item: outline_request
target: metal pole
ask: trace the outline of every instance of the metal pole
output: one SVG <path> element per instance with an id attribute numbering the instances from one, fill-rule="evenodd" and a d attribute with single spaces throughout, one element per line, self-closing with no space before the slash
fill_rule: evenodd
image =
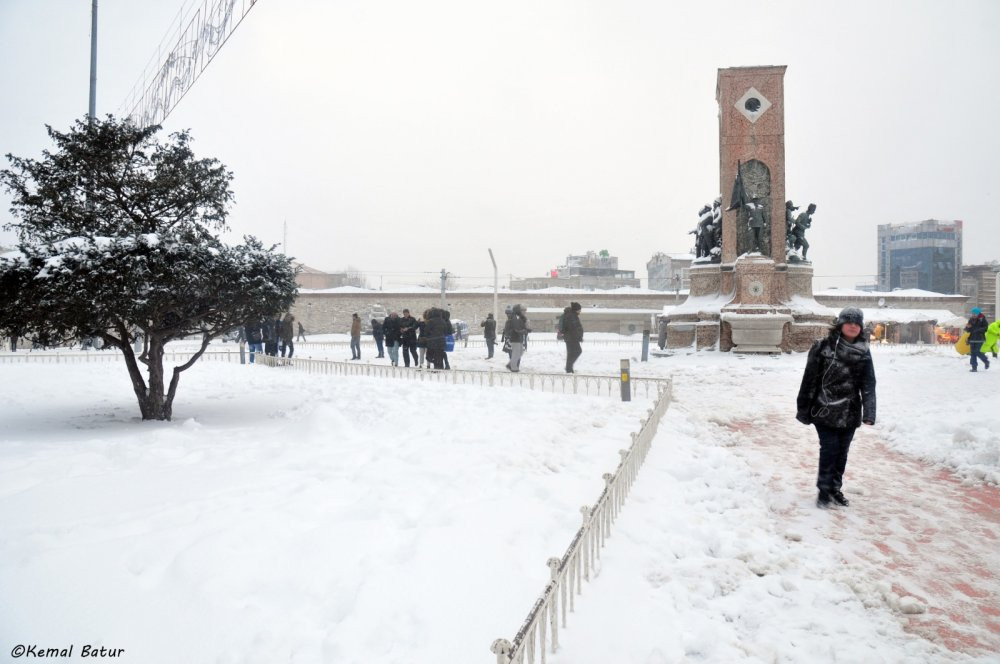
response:
<path id="1" fill-rule="evenodd" d="M 96 113 L 96 91 L 97 69 L 97 52 L 98 0 L 92 0 L 92 22 L 91 45 L 90 75 L 88 120 L 91 122 L 95 119 Z"/>
<path id="2" fill-rule="evenodd" d="M 630 362 L 627 358 L 620 360 L 620 370 L 621 376 L 620 380 L 621 386 L 621 393 L 622 401 L 627 402 L 631 400 L 630 379 Z"/>
<path id="3" fill-rule="evenodd" d="M 446 270 L 442 267 L 441 274 L 441 292 L 440 303 L 442 308 L 446 308 L 446 284 L 447 274 Z"/>
<path id="4" fill-rule="evenodd" d="M 494 286 L 493 309 L 494 320 L 499 320 L 498 305 L 498 270 L 492 249 L 488 249 L 491 260 L 494 270 Z"/>
<path id="5" fill-rule="evenodd" d="M 642 347 L 641 361 L 644 362 L 648 361 L 649 350 L 650 336 L 650 330 L 648 329 L 643 330 Z"/>

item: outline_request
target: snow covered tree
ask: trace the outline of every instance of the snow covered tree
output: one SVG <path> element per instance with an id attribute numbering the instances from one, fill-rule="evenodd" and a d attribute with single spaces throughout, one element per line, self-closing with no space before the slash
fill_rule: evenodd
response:
<path id="1" fill-rule="evenodd" d="M 186 130 L 157 141 L 158 126 L 140 128 L 109 116 L 105 120 L 77 121 L 67 133 L 47 128 L 55 147 L 36 160 L 6 155 L 12 167 L 0 172 L 0 183 L 11 193 L 14 222 L 5 225 L 18 236 L 16 251 L 0 258 L 0 331 L 31 337 L 46 345 L 94 336 L 123 353 L 143 420 L 170 420 L 180 374 L 194 364 L 212 340 L 235 327 L 288 310 L 296 293 L 295 272 L 290 259 L 250 236 L 234 247 L 221 242 L 231 200 L 231 172 L 216 159 L 196 159 Z M 192 335 L 200 336 L 200 349 L 186 362 L 174 368 L 165 387 L 164 348 L 169 341 Z M 141 336 L 142 352 L 132 349 Z"/>

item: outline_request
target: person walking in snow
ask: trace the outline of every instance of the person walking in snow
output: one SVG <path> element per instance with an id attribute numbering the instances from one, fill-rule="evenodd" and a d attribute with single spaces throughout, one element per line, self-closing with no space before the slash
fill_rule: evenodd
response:
<path id="1" fill-rule="evenodd" d="M 525 340 L 530 330 L 527 326 L 526 310 L 519 303 L 512 307 L 511 313 L 503 331 L 504 338 L 510 345 L 510 361 L 506 366 L 512 372 L 519 372 L 520 361 L 525 348 Z"/>
<path id="2" fill-rule="evenodd" d="M 801 423 L 815 425 L 820 447 L 817 480 L 817 507 L 825 508 L 834 503 L 847 507 L 848 501 L 841 491 L 850 445 L 857 429 L 861 424 L 874 425 L 876 415 L 876 379 L 868 341 L 861 335 L 864 323 L 862 310 L 849 306 L 840 312 L 834 328 L 826 338 L 816 341 L 809 352 L 797 400 L 797 418 Z"/>
<path id="3" fill-rule="evenodd" d="M 990 324 L 986 331 L 985 338 L 985 342 L 981 349 L 984 354 L 989 352 L 993 358 L 998 358 L 998 340 L 1000 340 L 1000 319 Z"/>
<path id="4" fill-rule="evenodd" d="M 300 320 L 297 325 L 298 329 L 297 341 L 300 340 L 304 342 L 306 341 L 305 330 Z"/>
<path id="5" fill-rule="evenodd" d="M 255 363 L 255 353 L 263 352 L 263 337 L 262 330 L 263 324 L 259 321 L 255 321 L 251 320 L 246 323 L 243 330 L 243 335 L 248 345 L 249 355 L 249 361 L 251 364 Z"/>
<path id="6" fill-rule="evenodd" d="M 352 360 L 360 360 L 361 358 L 360 344 L 361 328 L 361 321 L 357 313 L 353 313 L 350 332 L 350 345 L 352 353 Z"/>
<path id="7" fill-rule="evenodd" d="M 398 366 L 400 339 L 401 335 L 400 328 L 400 318 L 396 312 L 392 311 L 383 321 L 383 327 L 384 341 L 389 357 L 392 366 Z"/>
<path id="8" fill-rule="evenodd" d="M 287 350 L 287 357 L 292 358 L 294 351 L 294 317 L 289 311 L 281 321 L 279 328 L 280 348 L 281 356 L 284 358 Z"/>
<path id="9" fill-rule="evenodd" d="M 426 346 L 426 358 L 428 367 L 437 370 L 445 369 L 445 350 L 447 330 L 446 312 L 438 308 L 432 308 L 425 314 L 424 339 Z"/>
<path id="10" fill-rule="evenodd" d="M 384 335 L 382 323 L 376 319 L 371 319 L 372 334 L 377 347 L 377 354 L 376 358 L 384 358 Z"/>
<path id="11" fill-rule="evenodd" d="M 411 316 L 408 309 L 403 309 L 403 315 L 400 319 L 400 342 L 402 347 L 404 364 L 406 367 L 410 367 L 410 361 L 411 355 L 415 367 L 418 365 L 417 341 L 417 322 L 415 318 Z"/>
<path id="12" fill-rule="evenodd" d="M 968 343 L 970 348 L 970 356 L 971 372 L 978 372 L 977 359 L 981 358 L 983 362 L 985 371 L 989 369 L 990 363 L 986 355 L 982 352 L 982 348 L 986 340 L 986 334 L 989 327 L 989 323 L 979 307 L 972 308 L 973 315 L 969 320 L 964 330 L 969 333 Z"/>
<path id="13" fill-rule="evenodd" d="M 486 319 L 480 323 L 484 330 L 484 338 L 487 346 L 488 356 L 484 359 L 492 359 L 494 355 L 494 348 L 496 340 L 496 321 L 494 318 L 492 313 L 488 313 Z"/>
<path id="14" fill-rule="evenodd" d="M 263 321 L 262 326 L 262 335 L 265 354 L 269 356 L 277 356 L 278 350 L 278 327 L 281 319 L 274 319 L 268 318 Z"/>
<path id="15" fill-rule="evenodd" d="M 574 373 L 574 363 L 582 353 L 581 343 L 583 339 L 584 331 L 579 316 L 582 306 L 577 302 L 571 302 L 570 307 L 565 308 L 562 319 L 561 328 L 563 339 L 566 345 L 566 373 Z"/>

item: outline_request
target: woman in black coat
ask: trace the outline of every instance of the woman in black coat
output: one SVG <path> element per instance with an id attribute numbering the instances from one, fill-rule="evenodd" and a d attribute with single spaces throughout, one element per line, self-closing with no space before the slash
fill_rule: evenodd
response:
<path id="1" fill-rule="evenodd" d="M 818 433 L 820 448 L 817 481 L 818 494 L 816 506 L 826 508 L 833 502 L 846 507 L 848 502 L 841 491 L 843 474 L 845 470 L 850 445 L 857 428 L 863 424 L 874 425 L 876 413 L 876 380 L 869 346 L 862 333 L 864 323 L 862 310 L 851 307 L 840 312 L 834 329 L 826 338 L 815 342 L 809 353 L 797 401 L 797 419 L 805 424 L 814 424 Z"/>

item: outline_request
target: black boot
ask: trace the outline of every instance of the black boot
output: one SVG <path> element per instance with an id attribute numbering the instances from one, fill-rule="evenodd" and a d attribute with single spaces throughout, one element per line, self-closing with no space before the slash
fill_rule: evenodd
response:
<path id="1" fill-rule="evenodd" d="M 849 506 L 849 501 L 843 494 L 840 490 L 835 490 L 830 493 L 830 498 L 836 503 L 841 506 L 845 507 Z"/>
<path id="2" fill-rule="evenodd" d="M 823 509 L 827 508 L 831 506 L 831 495 L 826 491 L 820 490 L 817 497 L 816 502 L 816 506 Z"/>

